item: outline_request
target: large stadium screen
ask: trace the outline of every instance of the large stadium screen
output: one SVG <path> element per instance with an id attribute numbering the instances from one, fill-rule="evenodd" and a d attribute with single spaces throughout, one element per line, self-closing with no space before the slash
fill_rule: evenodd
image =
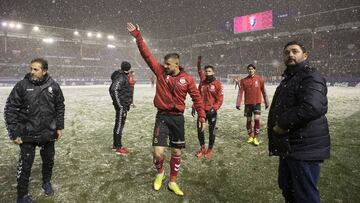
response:
<path id="1" fill-rule="evenodd" d="M 272 9 L 268 11 L 260 12 L 244 16 L 235 17 L 234 20 L 234 33 L 250 32 L 253 31 L 267 29 L 272 28 L 273 26 Z"/>

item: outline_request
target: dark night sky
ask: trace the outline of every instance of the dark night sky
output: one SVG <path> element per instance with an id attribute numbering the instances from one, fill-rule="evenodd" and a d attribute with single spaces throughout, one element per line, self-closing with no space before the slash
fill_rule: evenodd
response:
<path id="1" fill-rule="evenodd" d="M 103 0 L 0 0 L 0 17 L 4 19 L 44 25 L 99 31 L 120 34 L 126 34 L 126 22 L 130 21 L 138 23 L 143 30 L 150 34 L 152 38 L 170 38 L 192 34 L 222 29 L 222 27 L 227 20 L 231 20 L 235 16 L 246 15 L 252 13 L 271 9 L 282 12 L 288 12 L 297 13 L 300 9 L 302 14 L 332 9 L 359 5 L 358 1 L 354 0 L 334 0 L 330 1 L 326 0 L 296 0 L 292 1 L 278 0 L 224 0 L 220 1 L 210 0 Z"/>

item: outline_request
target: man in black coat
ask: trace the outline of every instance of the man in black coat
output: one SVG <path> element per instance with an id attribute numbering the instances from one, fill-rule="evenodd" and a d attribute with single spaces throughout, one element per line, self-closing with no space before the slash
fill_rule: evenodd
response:
<path id="1" fill-rule="evenodd" d="M 113 132 L 113 143 L 112 150 L 116 152 L 116 154 L 122 155 L 126 155 L 130 152 L 127 148 L 122 146 L 122 133 L 125 123 L 128 110 L 129 111 L 132 100 L 132 93 L 131 88 L 128 81 L 128 75 L 131 68 L 131 64 L 125 61 L 121 65 L 121 69 L 113 72 L 111 76 L 112 83 L 109 89 L 110 96 L 111 96 L 116 113 L 115 124 Z"/>
<path id="2" fill-rule="evenodd" d="M 62 135 L 61 131 L 64 127 L 64 114 L 65 110 L 64 99 L 60 86 L 52 79 L 48 73 L 48 64 L 46 60 L 39 58 L 31 60 L 30 71 L 23 80 L 19 81 L 12 90 L 6 102 L 4 111 L 4 115 L 9 137 L 16 144 L 20 145 L 20 156 L 17 171 L 17 202 L 33 202 L 28 195 L 28 186 L 31 170 L 35 155 L 36 146 L 41 147 L 40 152 L 42 160 L 42 176 L 43 182 L 42 187 L 44 191 L 45 195 L 53 195 L 53 190 L 51 184 L 52 171 L 54 163 L 55 148 L 54 147 L 54 141 L 59 139 Z"/>
<path id="3" fill-rule="evenodd" d="M 279 160 L 278 183 L 286 202 L 320 202 L 320 196 L 317 187 L 320 171 L 320 164 L 326 159 L 330 157 L 330 137 L 327 119 L 325 115 L 327 112 L 327 88 L 325 79 L 314 68 L 309 65 L 308 58 L 308 54 L 304 46 L 294 40 L 285 45 L 283 52 L 286 69 L 283 75 L 284 78 L 277 88 L 269 111 L 268 124 L 269 151 L 271 155 L 279 156 Z"/>

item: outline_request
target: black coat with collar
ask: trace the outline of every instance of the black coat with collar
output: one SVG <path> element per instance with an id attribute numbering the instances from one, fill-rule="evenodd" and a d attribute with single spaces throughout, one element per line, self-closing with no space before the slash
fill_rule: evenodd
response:
<path id="1" fill-rule="evenodd" d="M 327 94 L 327 88 L 325 79 L 313 68 L 308 64 L 307 60 L 294 67 L 288 67 L 283 74 L 284 78 L 277 88 L 273 98 L 268 117 L 268 125 L 269 151 L 270 155 L 287 156 L 301 160 L 323 160 L 330 157 L 330 137 L 327 119 L 325 115 L 328 109 Z M 281 128 L 288 131 L 285 135 L 277 135 L 272 129 L 276 124 Z"/>
<path id="2" fill-rule="evenodd" d="M 41 81 L 35 81 L 31 79 L 31 75 L 27 74 L 24 78 L 15 85 L 8 98 L 4 110 L 4 114 L 6 125 L 10 139 L 14 139 L 20 136 L 23 142 L 34 142 L 38 143 L 52 141 L 56 139 L 56 130 L 60 130 L 64 128 L 64 113 L 65 111 L 64 98 L 60 87 L 47 73 Z"/>

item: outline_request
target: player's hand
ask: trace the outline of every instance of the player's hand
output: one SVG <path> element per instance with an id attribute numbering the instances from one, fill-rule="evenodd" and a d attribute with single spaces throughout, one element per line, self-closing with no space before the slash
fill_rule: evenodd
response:
<path id="1" fill-rule="evenodd" d="M 201 63 L 202 58 L 201 54 L 199 57 L 198 55 L 197 62 L 198 64 Z"/>
<path id="2" fill-rule="evenodd" d="M 22 139 L 20 138 L 22 137 L 16 137 L 16 139 L 12 141 L 16 144 L 19 145 L 23 143 Z"/>
<path id="3" fill-rule="evenodd" d="M 199 121 L 198 123 L 199 127 L 200 130 L 201 128 L 201 132 L 204 132 L 206 127 L 206 123 L 204 122 Z"/>
<path id="4" fill-rule="evenodd" d="M 191 114 L 193 118 L 194 117 L 196 113 L 195 108 L 192 108 Z"/>
<path id="5" fill-rule="evenodd" d="M 139 25 L 137 24 L 136 26 L 133 24 L 129 22 L 128 24 L 127 22 L 127 29 L 130 33 L 136 30 L 136 29 L 140 31 Z"/>
<path id="6" fill-rule="evenodd" d="M 61 130 L 57 130 L 56 133 L 56 141 L 58 141 L 62 136 L 62 131 Z"/>
<path id="7" fill-rule="evenodd" d="M 241 110 L 241 107 L 240 106 L 236 106 L 237 111 L 238 110 Z"/>

